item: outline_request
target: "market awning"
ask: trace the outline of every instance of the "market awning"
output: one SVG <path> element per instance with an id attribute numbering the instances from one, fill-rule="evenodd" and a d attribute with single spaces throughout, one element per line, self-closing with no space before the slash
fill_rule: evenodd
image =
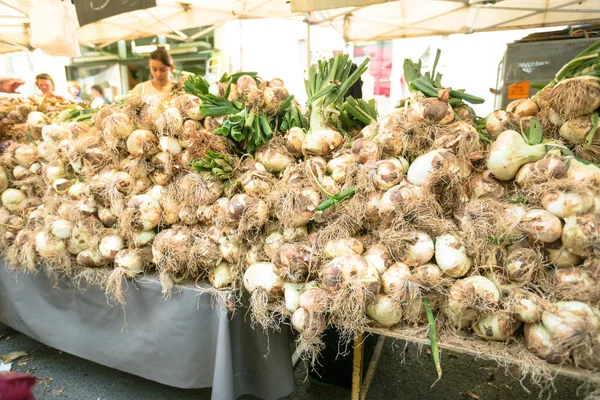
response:
<path id="1" fill-rule="evenodd" d="M 574 25 L 600 21 L 600 0 L 443 0 L 406 0 L 396 1 L 374 0 L 291 0 L 292 12 L 306 12 L 312 10 L 323 10 L 325 6 L 331 9 L 324 11 L 311 11 L 309 21 L 314 24 L 330 23 L 344 36 L 345 40 L 355 42 L 385 40 L 399 38 L 512 29 L 565 25 Z"/>
<path id="2" fill-rule="evenodd" d="M 113 16 L 79 28 L 78 35 L 80 44 L 92 47 L 101 47 L 122 40 L 128 40 L 162 34 L 172 39 L 191 42 L 231 20 L 254 18 L 287 18 L 292 16 L 289 4 L 282 0 L 215 0 L 157 0 L 157 6 L 148 9 L 135 11 Z M 29 50 L 29 25 L 28 16 L 30 0 L 0 0 L 0 53 L 25 50 Z M 207 26 L 209 28 L 189 37 L 181 31 L 197 27 Z"/>

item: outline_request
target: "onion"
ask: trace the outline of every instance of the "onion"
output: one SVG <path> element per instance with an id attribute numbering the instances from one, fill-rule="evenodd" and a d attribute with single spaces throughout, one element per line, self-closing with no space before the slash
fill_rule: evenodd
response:
<path id="1" fill-rule="evenodd" d="M 587 184 L 596 187 L 600 184 L 600 168 L 592 164 L 585 164 L 574 158 L 569 161 L 569 164 L 566 175 L 566 179 L 576 182 L 586 183 Z"/>
<path id="2" fill-rule="evenodd" d="M 28 197 L 21 190 L 9 188 L 9 189 L 4 190 L 0 196 L 0 200 L 3 206 L 7 209 L 12 212 L 20 212 L 23 207 L 23 203 Z"/>
<path id="3" fill-rule="evenodd" d="M 132 278 L 139 274 L 143 272 L 145 261 L 140 253 L 134 249 L 125 249 L 117 252 L 114 258 L 114 262 L 117 267 L 123 268 L 127 271 L 125 274 L 126 277 Z M 100 250 L 100 251 L 102 255 L 102 250 Z"/>
<path id="4" fill-rule="evenodd" d="M 505 131 L 511 116 L 502 110 L 497 110 L 492 113 L 486 118 L 486 130 L 489 136 L 493 139 L 497 138 L 501 133 Z"/>
<path id="5" fill-rule="evenodd" d="M 422 189 L 418 186 L 417 186 L 404 181 L 393 187 L 384 194 L 379 204 L 379 215 L 384 221 L 392 219 L 399 214 L 401 217 L 404 204 L 408 204 L 421 201 L 422 193 Z"/>
<path id="6" fill-rule="evenodd" d="M 525 324 L 525 343 L 529 351 L 548 362 L 554 364 L 559 364 L 568 359 L 569 355 L 568 351 L 552 340 L 550 333 L 541 323 Z"/>
<path id="7" fill-rule="evenodd" d="M 68 242 L 67 247 L 67 251 L 73 255 L 77 255 L 90 247 L 90 243 L 92 239 L 91 233 L 90 233 L 88 228 L 82 225 L 77 225 L 73 227 L 71 237 Z"/>
<path id="8" fill-rule="evenodd" d="M 58 163 L 54 164 L 49 164 L 46 168 L 46 177 L 51 181 L 49 182 L 53 182 L 55 181 L 66 176 L 66 170 L 63 164 L 61 163 Z"/>
<path id="9" fill-rule="evenodd" d="M 138 118 L 140 127 L 144 129 L 152 129 L 155 122 L 165 110 L 165 109 L 160 98 L 150 95 L 143 95 L 142 98 L 142 104 L 139 110 L 138 114 L 139 118 Z"/>
<path id="10" fill-rule="evenodd" d="M 170 107 L 163 112 L 155 121 L 156 126 L 158 131 L 161 135 L 168 136 L 176 136 L 180 134 L 184 122 L 181 113 L 178 109 L 174 107 Z"/>
<path id="11" fill-rule="evenodd" d="M 61 178 L 53 182 L 52 186 L 55 192 L 59 194 L 63 194 L 67 193 L 70 187 L 71 187 L 72 181 L 67 179 Z"/>
<path id="12" fill-rule="evenodd" d="M 45 232 L 38 232 L 35 237 L 35 248 L 38 253 L 41 257 L 48 258 L 53 257 L 65 251 L 66 246 L 64 241 L 50 236 Z"/>
<path id="13" fill-rule="evenodd" d="M 302 308 L 298 308 L 292 315 L 291 319 L 291 323 L 294 329 L 299 332 L 312 335 L 316 335 L 321 333 L 325 330 L 326 326 L 326 321 L 324 316 L 319 314 L 313 314 L 306 310 Z"/>
<path id="14" fill-rule="evenodd" d="M 16 163 L 21 166 L 25 168 L 29 168 L 32 164 L 38 160 L 38 156 L 37 147 L 32 144 L 19 144 L 14 151 L 13 157 Z"/>
<path id="15" fill-rule="evenodd" d="M 161 151 L 174 155 L 178 154 L 182 152 L 182 148 L 179 143 L 178 139 L 170 136 L 161 136 L 159 139 L 159 147 Z"/>
<path id="16" fill-rule="evenodd" d="M 544 247 L 548 261 L 552 264 L 558 268 L 566 268 L 575 266 L 581 264 L 581 258 L 565 249 L 560 240 L 550 244 L 546 244 Z"/>
<path id="17" fill-rule="evenodd" d="M 351 152 L 353 156 L 355 161 L 359 163 L 364 164 L 368 162 L 375 162 L 379 160 L 381 156 L 381 151 L 379 145 L 371 139 L 363 138 L 354 141 L 352 145 Z"/>
<path id="18" fill-rule="evenodd" d="M 48 125 L 50 121 L 48 117 L 42 112 L 36 111 L 31 111 L 27 116 L 26 124 L 32 125 L 36 127 L 41 127 L 45 125 Z"/>
<path id="19" fill-rule="evenodd" d="M 131 134 L 134 129 L 134 125 L 128 115 L 122 112 L 114 112 L 109 115 L 103 119 L 104 128 L 103 131 L 108 138 L 120 140 L 121 139 L 125 139 Z"/>
<path id="20" fill-rule="evenodd" d="M 209 280 L 212 286 L 217 289 L 222 289 L 230 286 L 233 282 L 230 265 L 226 262 L 221 261 L 209 274 Z"/>
<path id="21" fill-rule="evenodd" d="M 329 241 L 326 245 L 324 251 L 327 256 L 332 259 L 346 254 L 362 254 L 364 250 L 362 242 L 357 239 L 353 238 L 343 239 L 333 240 Z"/>
<path id="22" fill-rule="evenodd" d="M 306 136 L 304 130 L 298 127 L 292 127 L 288 132 L 285 137 L 285 144 L 286 148 L 291 155 L 297 156 L 302 153 L 302 144 Z"/>
<path id="23" fill-rule="evenodd" d="M 397 155 L 401 154 L 403 150 L 403 146 L 401 138 L 403 135 L 408 134 L 402 130 L 403 116 L 401 112 L 396 111 L 387 115 L 382 118 L 378 128 L 378 134 L 372 139 L 381 145 L 384 153 L 393 155 Z"/>
<path id="24" fill-rule="evenodd" d="M 414 119 L 414 118 L 427 120 L 427 121 L 441 125 L 447 125 L 454 121 L 454 112 L 451 106 L 446 102 L 433 98 L 425 98 L 411 105 L 407 112 L 409 119 Z"/>
<path id="25" fill-rule="evenodd" d="M 463 170 L 458 159 L 451 151 L 444 149 L 436 149 L 416 158 L 410 166 L 407 173 L 407 178 L 410 183 L 417 185 L 425 185 L 431 178 L 431 177 L 436 171 L 443 170 L 451 174 L 464 177 L 470 173 Z"/>
<path id="26" fill-rule="evenodd" d="M 150 157 L 158 152 L 159 141 L 155 135 L 151 131 L 142 129 L 139 129 L 132 132 L 128 138 L 126 143 L 127 149 L 130 154 L 134 156 L 141 156 Z"/>
<path id="27" fill-rule="evenodd" d="M 263 147 L 257 152 L 256 157 L 257 161 L 263 164 L 267 171 L 274 173 L 284 171 L 288 166 L 292 164 L 293 160 L 286 154 L 282 151 L 274 147 L 270 146 Z"/>
<path id="28" fill-rule="evenodd" d="M 78 264 L 88 267 L 98 267 L 107 264 L 108 261 L 104 259 L 100 253 L 97 249 L 87 249 L 78 253 L 76 260 Z"/>
<path id="29" fill-rule="evenodd" d="M 131 198 L 129 202 L 129 207 L 136 209 L 139 213 L 136 223 L 136 227 L 145 230 L 150 230 L 155 228 L 159 224 L 161 217 L 161 206 L 155 199 L 148 195 L 136 195 Z"/>
<path id="30" fill-rule="evenodd" d="M 252 219 L 256 218 L 258 224 L 263 224 L 267 222 L 269 213 L 267 204 L 262 200 L 246 194 L 238 194 L 231 198 L 227 207 L 227 216 L 228 220 L 232 226 L 237 226 L 243 218 L 251 217 Z"/>
<path id="31" fill-rule="evenodd" d="M 56 237 L 60 239 L 67 239 L 71 237 L 72 231 L 72 226 L 70 222 L 66 220 L 62 219 L 58 219 L 52 223 L 52 234 Z"/>
<path id="32" fill-rule="evenodd" d="M 381 294 L 377 294 L 374 302 L 367 306 L 367 315 L 381 325 L 390 327 L 399 323 L 403 316 L 402 309 L 397 301 L 387 295 Z"/>
<path id="33" fill-rule="evenodd" d="M 548 243 L 553 242 L 561 238 L 562 226 L 560 219 L 553 214 L 545 210 L 537 209 L 528 210 L 520 224 L 520 225 L 523 230 L 531 239 Z"/>
<path id="34" fill-rule="evenodd" d="M 581 268 L 576 267 L 574 268 L 566 268 L 555 270 L 555 279 L 556 285 L 559 290 L 567 290 L 568 294 L 568 297 L 578 300 L 586 300 L 588 293 L 595 290 L 598 286 L 598 283 L 588 272 Z"/>
<path id="35" fill-rule="evenodd" d="M 487 167 L 496 179 L 505 181 L 514 178 L 517 172 L 522 165 L 542 159 L 546 152 L 545 144 L 531 146 L 526 143 L 520 133 L 512 130 L 508 130 L 501 133 L 490 148 L 487 163 Z"/>
<path id="36" fill-rule="evenodd" d="M 240 178 L 240 183 L 244 192 L 251 195 L 260 196 L 265 196 L 270 192 L 271 188 L 271 176 L 268 172 L 264 171 L 246 171 Z"/>
<path id="37" fill-rule="evenodd" d="M 269 235 L 265 240 L 263 248 L 267 257 L 272 258 L 277 250 L 285 243 L 283 236 L 280 232 L 274 232 Z"/>
<path id="38" fill-rule="evenodd" d="M 323 289 L 316 287 L 310 287 L 312 288 L 307 288 L 301 293 L 299 306 L 312 313 L 325 313 L 329 308 L 329 295 L 327 291 Z"/>
<path id="39" fill-rule="evenodd" d="M 386 270 L 381 276 L 383 292 L 388 295 L 396 299 L 406 299 L 410 298 L 411 293 L 408 292 L 411 279 L 411 275 L 410 268 L 406 265 L 402 263 L 395 263 Z"/>
<path id="40" fill-rule="evenodd" d="M 276 267 L 280 276 L 284 279 L 294 282 L 300 282 L 305 281 L 309 274 L 310 258 L 310 253 L 301 246 L 296 244 L 284 244 L 272 255 L 272 262 Z"/>
<path id="41" fill-rule="evenodd" d="M 30 174 L 28 168 L 25 168 L 19 165 L 18 165 L 13 169 L 12 174 L 15 180 L 20 181 L 25 179 L 29 177 Z"/>
<path id="42" fill-rule="evenodd" d="M 333 152 L 340 147 L 343 141 L 343 137 L 339 132 L 326 128 L 318 128 L 318 127 L 307 134 L 302 144 L 302 152 L 306 155 L 317 155 L 319 156 L 329 154 Z"/>
<path id="43" fill-rule="evenodd" d="M 300 302 L 300 294 L 304 287 L 306 283 L 299 283 L 285 282 L 283 285 L 284 292 L 285 306 L 290 313 L 294 313 L 298 309 Z"/>
<path id="44" fill-rule="evenodd" d="M 78 200 L 75 204 L 79 211 L 83 214 L 87 216 L 91 216 L 95 214 L 96 213 L 98 208 L 96 202 L 92 197 L 82 196 L 80 200 Z"/>
<path id="45" fill-rule="evenodd" d="M 494 314 L 489 314 L 480 319 L 472 325 L 472 328 L 476 335 L 477 335 L 488 340 L 501 341 L 505 341 L 512 336 L 521 325 L 521 321 L 514 319 L 507 313 L 492 313 Z"/>
<path id="46" fill-rule="evenodd" d="M 432 239 L 427 233 L 420 231 L 412 231 L 408 240 L 408 245 L 404 251 L 400 256 L 400 261 L 407 265 L 412 267 L 421 265 L 427 263 L 434 256 L 434 244 Z"/>
<path id="47" fill-rule="evenodd" d="M 518 288 L 511 296 L 515 301 L 513 312 L 515 317 L 519 320 L 526 323 L 534 323 L 540 321 L 543 311 L 540 305 L 540 298 L 534 294 Z"/>
<path id="48" fill-rule="evenodd" d="M 0 167 L 0 192 L 3 192 L 8 188 L 9 184 L 8 177 L 5 170 L 1 165 Z"/>
<path id="49" fill-rule="evenodd" d="M 470 304 L 478 304 L 492 307 L 498 304 L 500 297 L 500 293 L 492 281 L 482 276 L 470 276 L 454 282 L 449 291 L 448 301 L 444 311 L 453 323 L 459 330 L 469 326 L 476 321 L 478 312 L 475 308 L 470 308 Z"/>
<path id="50" fill-rule="evenodd" d="M 383 274 L 390 266 L 392 263 L 392 256 L 384 245 L 378 244 L 380 245 L 374 245 L 367 249 L 363 256 L 366 261 L 370 267 L 374 267 L 378 272 L 379 274 Z"/>
<path id="51" fill-rule="evenodd" d="M 231 240 L 227 236 L 222 236 L 219 240 L 219 248 L 222 258 L 231 263 L 236 263 L 240 255 L 241 249 L 239 243 L 235 241 Z"/>
<path id="52" fill-rule="evenodd" d="M 534 101 L 527 99 L 519 99 L 513 101 L 506 106 L 506 112 L 512 114 L 514 117 L 519 118 L 536 116 L 539 110 L 537 105 Z"/>
<path id="53" fill-rule="evenodd" d="M 122 250 L 126 246 L 122 238 L 116 235 L 109 235 L 102 238 L 99 245 L 99 251 L 103 258 L 110 260 L 114 259 L 118 252 Z"/>
<path id="54" fill-rule="evenodd" d="M 561 240 L 566 250 L 576 255 L 581 256 L 585 255 L 587 251 L 597 244 L 600 237 L 600 215 L 594 214 L 586 214 L 584 215 L 565 218 L 565 223 L 563 228 Z"/>
<path id="55" fill-rule="evenodd" d="M 148 195 L 157 201 L 161 201 L 163 194 L 164 189 L 162 186 L 158 185 L 153 185 L 150 189 L 146 194 Z"/>
<path id="56" fill-rule="evenodd" d="M 260 289 L 264 290 L 271 299 L 279 296 L 283 294 L 283 281 L 280 277 L 274 264 L 270 263 L 262 262 L 251 265 L 245 272 L 243 278 L 243 284 L 248 293 L 254 293 L 255 290 Z"/>
<path id="57" fill-rule="evenodd" d="M 541 268 L 541 263 L 540 256 L 533 250 L 526 248 L 520 248 L 510 253 L 505 261 L 504 266 L 509 278 L 518 282 L 528 281 L 532 274 L 537 269 Z"/>
<path id="58" fill-rule="evenodd" d="M 88 186 L 84 183 L 79 181 L 75 181 L 69 188 L 67 194 L 68 192 L 68 197 L 73 200 L 79 200 L 82 196 L 87 195 L 89 195 Z"/>
<path id="59" fill-rule="evenodd" d="M 347 170 L 350 166 L 355 164 L 352 154 L 345 153 L 335 157 L 327 163 L 327 168 L 326 170 L 336 182 L 340 183 L 344 181 L 346 177 Z"/>
<path id="60" fill-rule="evenodd" d="M 471 267 L 471 259 L 467 256 L 465 247 L 464 246 L 459 239 L 451 234 L 444 234 L 437 237 L 435 243 L 435 255 L 436 263 L 445 274 L 451 277 L 456 278 L 464 276 L 469 270 Z"/>
<path id="61" fill-rule="evenodd" d="M 319 273 L 321 282 L 331 292 L 335 292 L 347 283 L 353 281 L 359 281 L 365 278 L 368 272 L 369 266 L 365 259 L 359 255 L 355 254 L 348 254 L 337 257 L 324 266 Z"/>
<path id="62" fill-rule="evenodd" d="M 501 200 L 506 197 L 506 191 L 502 184 L 490 176 L 491 172 L 486 170 L 484 173 L 476 175 L 469 180 L 470 199 L 494 199 Z"/>
<path id="63" fill-rule="evenodd" d="M 379 214 L 379 210 L 382 197 L 383 197 L 383 193 L 379 192 L 368 193 L 365 208 L 365 216 L 368 222 L 372 224 L 377 224 L 381 222 L 381 218 Z"/>
<path id="64" fill-rule="evenodd" d="M 379 190 L 385 191 L 400 183 L 405 171 L 403 163 L 399 159 L 393 158 L 379 161 L 376 164 L 376 170 L 373 179 L 374 186 Z"/>
<path id="65" fill-rule="evenodd" d="M 558 179 L 563 178 L 567 172 L 567 165 L 560 157 L 550 156 L 551 157 L 546 157 L 536 162 L 525 164 L 519 169 L 515 177 L 515 182 L 522 187 L 528 187 L 533 184 L 545 182 L 553 178 Z"/>
<path id="66" fill-rule="evenodd" d="M 52 124 L 50 125 L 46 125 L 42 127 L 42 137 L 45 143 L 46 143 L 50 146 L 55 143 L 57 143 L 63 140 L 71 137 L 71 133 L 69 129 L 67 129 L 62 126 Z"/>
<path id="67" fill-rule="evenodd" d="M 589 211 L 594 205 L 594 198 L 590 190 L 585 193 L 570 193 L 559 191 L 554 191 L 552 192 L 547 192 L 542 196 L 541 201 L 543 208 L 560 218 L 568 217 L 583 214 Z"/>
<path id="68" fill-rule="evenodd" d="M 142 247 L 147 245 L 151 245 L 153 241 L 156 234 L 154 231 L 150 230 L 144 230 L 140 231 L 136 231 L 133 238 L 134 244 L 137 247 Z"/>

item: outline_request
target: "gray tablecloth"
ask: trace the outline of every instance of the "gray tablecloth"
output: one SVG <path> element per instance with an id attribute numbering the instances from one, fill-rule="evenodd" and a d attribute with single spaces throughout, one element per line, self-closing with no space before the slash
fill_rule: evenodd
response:
<path id="1" fill-rule="evenodd" d="M 105 296 L 99 289 L 91 288 L 83 292 L 60 282 L 55 286 L 55 281 L 42 273 L 32 276 L 5 270 L 4 264 L 0 262 L 0 321 L 5 324 L 47 345 L 95 362 L 165 384 L 181 388 L 195 388 L 212 387 L 212 399 L 228 400 L 248 393 L 266 399 L 276 399 L 294 391 L 294 382 L 288 331 L 272 333 L 267 337 L 259 328 L 253 330 L 244 309 L 240 309 L 232 320 L 225 308 L 208 294 L 201 294 L 201 290 L 187 286 L 167 300 L 162 297 L 160 283 L 154 278 L 145 278 L 134 286 L 130 284 L 126 299 L 126 327 L 122 307 L 108 304 Z"/>

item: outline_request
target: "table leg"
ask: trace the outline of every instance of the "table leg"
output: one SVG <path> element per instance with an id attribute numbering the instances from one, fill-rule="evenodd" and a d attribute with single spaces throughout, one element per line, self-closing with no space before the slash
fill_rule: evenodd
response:
<path id="1" fill-rule="evenodd" d="M 364 333 L 356 334 L 354 341 L 353 358 L 352 390 L 351 400 L 360 400 L 360 394 L 362 382 L 362 370 L 363 352 L 364 350 L 363 345 Z"/>

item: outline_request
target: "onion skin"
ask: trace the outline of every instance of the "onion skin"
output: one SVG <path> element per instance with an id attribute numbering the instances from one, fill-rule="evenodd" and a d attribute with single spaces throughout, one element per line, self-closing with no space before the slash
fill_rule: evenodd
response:
<path id="1" fill-rule="evenodd" d="M 509 114 L 502 110 L 495 111 L 486 118 L 486 130 L 489 136 L 493 139 L 497 138 L 501 133 L 505 131 L 508 124 L 510 120 Z"/>
<path id="2" fill-rule="evenodd" d="M 381 151 L 377 143 L 370 139 L 363 138 L 355 140 L 352 146 L 351 152 L 354 157 L 355 161 L 361 164 L 365 164 L 368 162 L 375 162 L 379 160 L 381 156 Z"/>
<path id="3" fill-rule="evenodd" d="M 584 256 L 589 249 L 595 244 L 600 236 L 600 215 L 594 214 L 584 214 L 586 215 L 565 218 L 565 224 L 563 228 L 561 239 L 565 249 L 578 256 Z"/>
<path id="4" fill-rule="evenodd" d="M 457 329 L 463 329 L 469 326 L 477 320 L 477 311 L 465 306 L 465 297 L 475 297 L 478 303 L 485 303 L 492 307 L 496 306 L 500 299 L 500 292 L 493 282 L 486 278 L 481 276 L 470 276 L 457 281 L 450 287 L 447 304 L 444 311 Z"/>
<path id="5" fill-rule="evenodd" d="M 419 118 L 429 122 L 441 125 L 447 125 L 454 121 L 454 111 L 448 103 L 434 98 L 427 98 L 414 103 L 413 103 L 407 112 L 409 119 Z"/>
<path id="6" fill-rule="evenodd" d="M 326 327 L 326 323 L 325 316 L 318 314 L 314 314 L 302 308 L 298 308 L 292 315 L 291 319 L 291 323 L 295 330 L 301 333 L 306 334 L 313 335 L 317 335 L 323 332 Z"/>
<path id="7" fill-rule="evenodd" d="M 545 145 L 530 146 L 525 142 L 520 133 L 512 130 L 508 130 L 501 133 L 490 148 L 487 163 L 487 167 L 496 179 L 504 181 L 513 179 L 521 166 L 527 163 L 537 161 L 543 158 L 546 153 Z"/>
<path id="8" fill-rule="evenodd" d="M 342 239 L 329 241 L 326 245 L 324 251 L 327 256 L 331 259 L 347 254 L 362 254 L 364 250 L 362 242 L 354 238 L 350 238 L 346 239 Z"/>
<path id="9" fill-rule="evenodd" d="M 262 262 L 251 265 L 244 274 L 243 281 L 244 287 L 249 293 L 253 293 L 255 290 L 260 289 L 265 290 L 270 299 L 274 299 L 283 295 L 283 284 L 284 282 L 280 277 L 274 264 Z"/>
<path id="10" fill-rule="evenodd" d="M 436 263 L 445 274 L 451 277 L 456 278 L 464 276 L 471 269 L 471 259 L 467 256 L 465 247 L 456 237 L 450 234 L 444 234 L 436 237 L 435 248 L 435 255 Z"/>
<path id="11" fill-rule="evenodd" d="M 393 261 L 391 255 L 385 246 L 381 245 L 376 245 L 371 247 L 364 253 L 363 257 L 367 262 L 369 266 L 376 268 L 379 274 L 382 274 L 392 265 Z"/>
<path id="12" fill-rule="evenodd" d="M 553 192 L 549 192 L 542 195 L 541 202 L 543 208 L 560 218 L 564 218 L 587 213 L 594 205 L 594 198 L 591 192 L 579 194 L 580 193 Z"/>
<path id="13" fill-rule="evenodd" d="M 545 210 L 537 209 L 528 210 L 520 225 L 524 231 L 528 234 L 531 239 L 542 242 L 551 243 L 561 238 L 562 230 L 562 225 L 560 219 L 553 214 Z"/>
<path id="14" fill-rule="evenodd" d="M 530 351 L 535 355 L 552 364 L 559 364 L 567 360 L 569 356 L 569 353 L 558 345 L 554 343 L 547 329 L 540 323 L 536 323 L 534 324 L 525 324 L 525 343 L 529 351 Z"/>
<path id="15" fill-rule="evenodd" d="M 409 266 L 413 267 L 425 264 L 431 260 L 434 255 L 434 243 L 431 238 L 427 233 L 420 231 L 411 232 L 411 239 L 410 244 L 400 258 L 400 261 Z"/>

